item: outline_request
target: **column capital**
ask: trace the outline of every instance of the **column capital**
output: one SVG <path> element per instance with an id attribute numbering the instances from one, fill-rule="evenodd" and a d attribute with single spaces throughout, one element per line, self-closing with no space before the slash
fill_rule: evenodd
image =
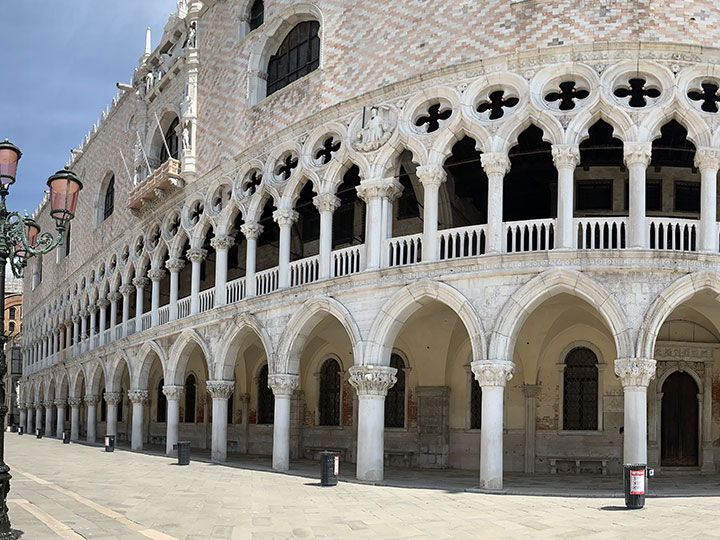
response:
<path id="1" fill-rule="evenodd" d="M 90 314 L 94 315 L 99 309 L 98 305 L 94 304 L 87 307 Z"/>
<path id="2" fill-rule="evenodd" d="M 332 213 L 340 206 L 341 202 L 339 198 L 335 195 L 331 193 L 323 193 L 318 195 L 313 198 L 313 203 L 317 210 L 321 213 Z"/>
<path id="3" fill-rule="evenodd" d="M 212 247 L 216 250 L 227 250 L 231 248 L 235 243 L 235 238 L 229 235 L 217 235 L 212 238 L 210 243 Z"/>
<path id="4" fill-rule="evenodd" d="M 228 399 L 233 393 L 235 384 L 233 381 L 217 380 L 208 380 L 206 383 L 206 388 L 208 392 L 213 399 Z"/>
<path id="5" fill-rule="evenodd" d="M 66 328 L 72 328 L 74 322 L 72 317 L 64 321 L 64 324 Z"/>
<path id="6" fill-rule="evenodd" d="M 54 403 L 57 408 L 64 408 L 66 405 L 66 399 L 64 398 L 59 398 L 55 400 L 54 399 Z"/>
<path id="7" fill-rule="evenodd" d="M 97 305 L 101 308 L 105 308 L 109 306 L 110 302 L 106 298 L 102 298 L 97 301 Z"/>
<path id="8" fill-rule="evenodd" d="M 272 390 L 275 396 L 291 396 L 294 391 L 297 387 L 299 382 L 299 376 L 291 374 L 274 374 L 268 376 L 268 385 Z"/>
<path id="9" fill-rule="evenodd" d="M 256 222 L 252 221 L 250 222 L 246 222 L 241 225 L 240 229 L 243 235 L 249 240 L 256 240 L 260 235 L 265 227 Z"/>
<path id="10" fill-rule="evenodd" d="M 47 409 L 51 409 L 54 403 L 53 404 L 53 400 L 44 400 L 42 403 L 43 407 L 44 407 Z"/>
<path id="11" fill-rule="evenodd" d="M 82 402 L 81 398 L 77 397 L 71 397 L 69 398 L 68 399 L 68 404 L 69 404 L 71 408 L 75 408 L 79 407 L 82 403 Z"/>
<path id="12" fill-rule="evenodd" d="M 652 150 L 652 142 L 625 142 L 623 150 L 624 152 L 624 162 L 627 167 L 641 166 L 646 169 L 650 163 Z"/>
<path id="13" fill-rule="evenodd" d="M 207 250 L 200 248 L 190 248 L 187 253 L 187 258 L 193 263 L 198 263 L 203 261 L 207 256 Z"/>
<path id="14" fill-rule="evenodd" d="M 497 386 L 504 387 L 514 374 L 515 365 L 512 361 L 504 360 L 480 360 L 471 362 L 471 368 L 476 379 L 481 387 L 492 386 Z"/>
<path id="15" fill-rule="evenodd" d="M 542 386 L 538 385 L 523 385 L 522 387 L 524 395 L 527 398 L 536 398 Z"/>
<path id="16" fill-rule="evenodd" d="M 18 407 L 20 411 L 26 411 L 28 408 L 28 406 L 24 404 L 19 404 Z"/>
<path id="17" fill-rule="evenodd" d="M 654 377 L 656 372 L 656 362 L 654 359 L 640 358 L 624 358 L 620 359 L 616 359 L 614 363 L 615 367 L 615 374 L 620 378 L 623 387 L 647 387 L 650 382 Z"/>
<path id="18" fill-rule="evenodd" d="M 442 166 L 432 164 L 430 165 L 422 165 L 416 168 L 416 174 L 421 184 L 426 187 L 431 186 L 438 186 L 446 180 L 446 172 Z"/>
<path id="19" fill-rule="evenodd" d="M 79 314 L 81 318 L 87 318 L 89 315 L 89 311 L 85 309 L 81 311 L 80 312 Z"/>
<path id="20" fill-rule="evenodd" d="M 146 277 L 137 277 L 132 280 L 133 285 L 138 289 L 144 289 L 150 282 L 150 280 Z"/>
<path id="21" fill-rule="evenodd" d="M 178 272 L 184 268 L 185 264 L 184 260 L 180 258 L 171 258 L 165 263 L 165 267 L 171 272 Z"/>
<path id="22" fill-rule="evenodd" d="M 133 292 L 134 288 L 131 284 L 127 283 L 125 283 L 119 287 L 119 291 L 123 296 L 127 296 L 131 294 Z"/>
<path id="23" fill-rule="evenodd" d="M 72 323 L 75 324 L 79 323 L 81 318 L 80 315 L 74 315 L 72 318 Z"/>
<path id="24" fill-rule="evenodd" d="M 580 159 L 579 145 L 559 144 L 554 144 L 551 151 L 554 164 L 557 169 L 573 169 L 579 165 Z"/>
<path id="25" fill-rule="evenodd" d="M 503 152 L 493 152 L 489 153 L 485 153 L 481 154 L 481 164 L 487 176 L 496 175 L 504 176 L 510 170 L 511 164 L 507 153 Z"/>
<path id="26" fill-rule="evenodd" d="M 395 177 L 386 177 L 384 178 L 375 178 L 364 180 L 356 187 L 357 192 L 359 197 L 366 203 L 373 199 L 382 198 L 393 199 L 402 193 L 403 186 Z"/>
<path id="27" fill-rule="evenodd" d="M 699 147 L 695 154 L 695 159 L 694 163 L 696 168 L 697 168 L 702 172 L 706 170 L 717 172 L 720 167 L 720 149 L 709 147 Z"/>
<path id="28" fill-rule="evenodd" d="M 122 393 L 118 392 L 105 392 L 103 397 L 107 404 L 115 405 L 119 404 L 122 400 Z"/>
<path id="29" fill-rule="evenodd" d="M 349 382 L 355 389 L 359 396 L 372 396 L 385 397 L 388 391 L 397 381 L 396 375 L 397 369 L 386 366 L 368 365 L 354 366 L 349 368 Z"/>
<path id="30" fill-rule="evenodd" d="M 93 394 L 86 394 L 84 399 L 86 404 L 91 405 L 96 405 L 98 404 L 100 400 L 100 396 Z"/>
<path id="31" fill-rule="evenodd" d="M 128 399 L 134 404 L 148 404 L 150 401 L 150 395 L 149 391 L 145 390 L 129 390 L 128 393 Z"/>
<path id="32" fill-rule="evenodd" d="M 122 295 L 121 293 L 117 291 L 112 291 L 114 292 L 109 293 L 108 298 L 109 298 L 111 302 L 116 302 L 122 299 Z"/>
<path id="33" fill-rule="evenodd" d="M 284 209 L 278 209 L 273 212 L 273 219 L 277 222 L 280 227 L 290 226 L 298 219 L 299 215 L 297 211 L 290 209 L 282 208 Z"/>
<path id="34" fill-rule="evenodd" d="M 163 385 L 163 392 L 168 400 L 172 400 L 179 401 L 184 393 L 184 386 L 172 385 Z"/>
<path id="35" fill-rule="evenodd" d="M 147 275 L 149 279 L 153 282 L 159 281 L 164 277 L 166 273 L 165 270 L 158 268 L 154 268 L 150 270 L 149 270 Z"/>

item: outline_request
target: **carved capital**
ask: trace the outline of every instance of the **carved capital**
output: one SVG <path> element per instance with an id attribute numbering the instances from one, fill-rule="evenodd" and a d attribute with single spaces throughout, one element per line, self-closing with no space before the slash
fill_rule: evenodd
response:
<path id="1" fill-rule="evenodd" d="M 47 409 L 51 409 L 53 406 L 53 400 L 44 400 L 42 403 L 43 407 L 44 407 Z"/>
<path id="2" fill-rule="evenodd" d="M 148 277 L 152 282 L 159 281 L 164 277 L 166 273 L 164 270 L 158 268 L 154 268 L 148 271 Z"/>
<path id="3" fill-rule="evenodd" d="M 81 318 L 86 318 L 90 315 L 89 314 L 88 310 L 82 310 L 79 314 Z"/>
<path id="4" fill-rule="evenodd" d="M 702 172 L 706 170 L 714 172 L 717 172 L 720 167 L 720 150 L 710 147 L 699 147 L 695 154 L 695 158 L 694 165 Z"/>
<path id="5" fill-rule="evenodd" d="M 102 309 L 107 308 L 110 304 L 109 300 L 105 299 L 106 298 L 102 298 L 97 301 L 97 305 Z"/>
<path id="6" fill-rule="evenodd" d="M 121 293 L 117 291 L 112 291 L 108 296 L 111 302 L 117 302 L 121 300 L 122 299 L 122 295 Z"/>
<path id="7" fill-rule="evenodd" d="M 552 156 L 556 169 L 574 169 L 580 162 L 579 145 L 556 144 L 552 146 Z"/>
<path id="8" fill-rule="evenodd" d="M 134 404 L 148 404 L 150 401 L 150 395 L 149 391 L 145 390 L 129 390 L 128 393 L 128 397 L 130 401 Z"/>
<path id="9" fill-rule="evenodd" d="M 91 394 L 86 394 L 84 399 L 86 404 L 93 406 L 98 404 L 101 398 L 97 395 Z"/>
<path id="10" fill-rule="evenodd" d="M 207 256 L 207 250 L 200 248 L 193 248 L 187 251 L 187 258 L 193 263 L 199 263 L 203 261 Z"/>
<path id="11" fill-rule="evenodd" d="M 504 387 L 514 374 L 515 365 L 512 361 L 502 360 L 481 360 L 471 362 L 471 368 L 476 379 L 481 387 L 492 386 L 499 386 Z"/>
<path id="12" fill-rule="evenodd" d="M 119 291 L 123 296 L 127 296 L 131 294 L 134 290 L 134 288 L 131 284 L 127 283 L 125 284 L 124 284 L 119 287 Z"/>
<path id="13" fill-rule="evenodd" d="M 426 188 L 431 186 L 438 187 L 446 180 L 446 173 L 443 167 L 436 165 L 424 165 L 417 167 L 416 172 L 418 179 Z"/>
<path id="14" fill-rule="evenodd" d="M 385 366 L 365 365 L 363 366 L 353 366 L 349 368 L 349 382 L 355 389 L 359 396 L 378 396 L 385 397 L 388 391 L 397 381 L 396 375 L 397 369 Z"/>
<path id="15" fill-rule="evenodd" d="M 168 400 L 172 400 L 179 401 L 184 393 L 184 386 L 164 385 L 163 388 L 163 392 Z"/>
<path id="16" fill-rule="evenodd" d="M 401 194 L 403 188 L 399 181 L 393 177 L 375 178 L 362 181 L 356 189 L 360 198 L 367 203 L 373 199 L 382 198 L 393 199 Z"/>
<path id="17" fill-rule="evenodd" d="M 68 404 L 69 404 L 71 408 L 75 408 L 79 407 L 82 403 L 82 399 L 78 397 L 72 397 L 68 399 Z"/>
<path id="18" fill-rule="evenodd" d="M 65 408 L 66 404 L 66 399 L 62 398 L 59 398 L 55 400 L 54 403 L 57 408 Z"/>
<path id="19" fill-rule="evenodd" d="M 278 209 L 273 212 L 273 219 L 277 222 L 280 227 L 289 227 L 297 220 L 299 216 L 298 212 L 291 209 Z"/>
<path id="20" fill-rule="evenodd" d="M 275 396 L 291 396 L 294 391 L 297 387 L 299 382 L 299 376 L 290 374 L 276 374 L 268 376 L 268 385 L 272 390 Z"/>
<path id="21" fill-rule="evenodd" d="M 339 198 L 333 194 L 329 193 L 324 193 L 313 197 L 313 203 L 314 205 L 320 213 L 332 213 L 339 207 L 341 202 Z"/>
<path id="22" fill-rule="evenodd" d="M 646 169 L 649 164 L 651 159 L 652 146 L 652 142 L 624 142 L 624 159 L 625 165 L 629 168 L 636 166 L 641 166 Z"/>
<path id="23" fill-rule="evenodd" d="M 210 243 L 213 248 L 217 250 L 227 250 L 231 248 L 235 243 L 235 238 L 231 236 L 227 235 L 219 235 L 213 237 Z"/>
<path id="24" fill-rule="evenodd" d="M 171 272 L 179 272 L 185 265 L 185 260 L 178 258 L 172 258 L 165 262 L 165 267 Z"/>
<path id="25" fill-rule="evenodd" d="M 214 399 L 228 399 L 232 394 L 235 386 L 233 381 L 215 380 L 208 380 L 206 383 L 206 388 L 210 396 Z"/>
<path id="26" fill-rule="evenodd" d="M 494 175 L 504 176 L 510 169 L 511 164 L 508 155 L 502 152 L 494 152 L 490 153 L 485 153 L 481 154 L 481 164 L 485 172 L 488 177 Z"/>
<path id="27" fill-rule="evenodd" d="M 149 285 L 150 284 L 150 280 L 146 277 L 137 277 L 132 280 L 133 285 L 138 289 L 143 289 Z"/>
<path id="28" fill-rule="evenodd" d="M 24 412 L 27 411 L 28 407 L 27 405 L 23 404 L 19 404 L 18 406 L 19 410 Z"/>
<path id="29" fill-rule="evenodd" d="M 255 222 L 247 222 L 240 226 L 241 231 L 245 237 L 249 240 L 255 240 L 259 237 L 263 230 L 263 226 Z"/>
<path id="30" fill-rule="evenodd" d="M 634 358 L 615 359 L 615 374 L 621 379 L 622 387 L 647 387 L 650 382 L 654 377 L 656 372 L 656 362 L 654 359 Z"/>
<path id="31" fill-rule="evenodd" d="M 122 393 L 118 392 L 105 392 L 103 397 L 107 404 L 114 405 L 119 404 L 122 400 Z"/>
<path id="32" fill-rule="evenodd" d="M 528 398 L 533 398 L 537 397 L 541 387 L 540 385 L 523 385 L 523 392 L 525 397 Z"/>

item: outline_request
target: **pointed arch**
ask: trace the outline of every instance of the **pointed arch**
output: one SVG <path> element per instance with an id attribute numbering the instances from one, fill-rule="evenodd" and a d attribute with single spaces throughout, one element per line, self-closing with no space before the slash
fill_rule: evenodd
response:
<path id="1" fill-rule="evenodd" d="M 247 312 L 234 317 L 234 326 L 228 329 L 220 341 L 220 346 L 217 356 L 217 360 L 214 364 L 211 373 L 213 379 L 222 380 L 233 380 L 235 364 L 237 356 L 243 343 L 248 336 L 254 334 L 259 338 L 265 350 L 267 360 L 273 358 L 273 353 L 272 340 L 260 321 L 255 317 Z"/>
<path id="2" fill-rule="evenodd" d="M 471 138 L 475 141 L 477 150 L 482 153 L 487 152 L 491 145 L 491 138 L 485 128 L 479 125 L 463 119 L 457 130 L 444 130 L 438 137 L 429 151 L 428 164 L 442 167 L 447 159 L 452 155 L 452 150 L 454 145 L 465 137 Z"/>
<path id="3" fill-rule="evenodd" d="M 101 382 L 102 379 L 107 380 L 106 372 L 104 363 L 101 358 L 97 357 L 89 362 L 80 365 L 84 369 L 85 376 L 86 394 L 98 395 L 99 396 L 102 389 Z"/>
<path id="4" fill-rule="evenodd" d="M 542 140 L 551 144 L 562 144 L 564 138 L 563 129 L 558 119 L 546 112 L 542 111 L 531 111 L 525 115 L 523 120 L 518 122 L 514 119 L 518 117 L 522 111 L 518 111 L 512 120 L 502 126 L 493 140 L 493 151 L 508 153 L 512 147 L 518 144 L 518 138 L 520 134 L 533 124 L 543 131 Z"/>
<path id="5" fill-rule="evenodd" d="M 106 361 L 106 380 L 105 380 L 107 392 L 117 392 L 121 390 L 123 371 L 123 367 L 127 367 L 130 382 L 133 380 L 133 367 L 127 354 L 124 350 L 120 350 L 115 354 L 109 357 Z"/>
<path id="6" fill-rule="evenodd" d="M 191 350 L 194 346 L 198 346 L 202 351 L 206 368 L 208 373 L 212 373 L 210 364 L 212 356 L 209 346 L 199 333 L 194 328 L 183 332 L 175 342 L 169 351 L 167 367 L 165 374 L 166 384 L 171 385 L 178 385 L 182 386 L 184 383 L 184 374 L 188 363 Z"/>
<path id="7" fill-rule="evenodd" d="M 161 364 L 163 375 L 166 373 L 167 359 L 165 352 L 161 346 L 155 340 L 150 340 L 143 343 L 135 357 L 136 358 L 135 367 L 132 371 L 131 384 L 132 389 L 148 390 L 150 373 L 154 360 L 153 355 L 157 356 Z"/>
<path id="8" fill-rule="evenodd" d="M 601 102 L 594 107 L 581 110 L 572 120 L 566 130 L 565 140 L 567 144 L 579 144 L 589 137 L 589 129 L 596 123 L 601 120 L 607 122 L 613 129 L 613 136 L 623 142 L 636 140 L 635 126 L 627 113 L 618 107 L 613 107 Z"/>

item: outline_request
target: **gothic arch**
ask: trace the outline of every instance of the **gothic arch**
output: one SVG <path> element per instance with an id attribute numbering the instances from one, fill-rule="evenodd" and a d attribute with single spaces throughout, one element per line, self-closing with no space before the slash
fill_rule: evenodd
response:
<path id="1" fill-rule="evenodd" d="M 165 374 L 166 384 L 171 385 L 173 384 L 182 386 L 184 383 L 184 375 L 189 359 L 190 352 L 193 346 L 197 345 L 202 351 L 206 368 L 208 373 L 212 373 L 210 364 L 212 356 L 208 344 L 197 331 L 191 329 L 183 332 L 175 342 L 169 351 L 167 367 Z"/>
<path id="2" fill-rule="evenodd" d="M 101 375 L 107 382 L 106 370 L 103 362 L 99 357 L 91 361 L 82 365 L 85 372 L 85 376 L 86 394 L 91 394 L 100 396 L 100 391 L 102 390 L 101 383 Z"/>
<path id="3" fill-rule="evenodd" d="M 154 360 L 151 355 L 155 354 L 159 358 L 163 373 L 166 374 L 167 359 L 163 349 L 155 340 L 150 340 L 143 343 L 135 357 L 139 360 L 136 361 L 136 369 L 133 370 L 131 380 L 131 388 L 147 390 L 148 388 L 150 372 Z"/>
<path id="4" fill-rule="evenodd" d="M 132 363 L 124 350 L 120 350 L 106 361 L 106 392 L 116 392 L 121 390 L 123 370 L 123 364 L 127 367 L 130 381 L 132 381 L 134 372 Z"/>
<path id="5" fill-rule="evenodd" d="M 272 340 L 260 321 L 254 316 L 248 313 L 244 313 L 234 318 L 235 326 L 228 329 L 220 341 L 220 347 L 217 355 L 218 361 L 213 365 L 213 369 L 210 373 L 212 379 L 221 380 L 233 380 L 236 358 L 242 344 L 248 335 L 255 334 L 260 340 L 265 350 L 266 357 L 269 361 L 273 356 Z"/>

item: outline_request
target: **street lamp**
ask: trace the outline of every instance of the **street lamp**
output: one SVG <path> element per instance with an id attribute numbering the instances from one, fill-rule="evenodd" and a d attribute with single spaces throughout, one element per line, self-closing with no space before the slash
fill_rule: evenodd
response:
<path id="1" fill-rule="evenodd" d="M 50 192 L 51 217 L 55 220 L 57 233 L 55 237 L 46 232 L 41 234 L 39 225 L 27 215 L 7 211 L 5 199 L 9 192 L 9 188 L 15 181 L 18 162 L 22 155 L 20 149 L 5 139 L 0 145 L 0 382 L 4 379 L 7 372 L 5 345 L 8 339 L 4 332 L 5 286 L 5 265 L 9 261 L 13 274 L 20 279 L 23 275 L 28 259 L 37 254 L 48 253 L 57 247 L 62 241 L 67 223 L 74 218 L 79 192 L 83 187 L 80 179 L 71 171 L 66 168 L 52 175 L 47 182 Z M 15 536 L 11 529 L 6 501 L 10 486 L 9 468 L 4 461 L 4 423 L 8 408 L 5 403 L 5 385 L 0 383 L 0 493 L 2 500 L 0 507 L 0 540 L 14 540 Z"/>

